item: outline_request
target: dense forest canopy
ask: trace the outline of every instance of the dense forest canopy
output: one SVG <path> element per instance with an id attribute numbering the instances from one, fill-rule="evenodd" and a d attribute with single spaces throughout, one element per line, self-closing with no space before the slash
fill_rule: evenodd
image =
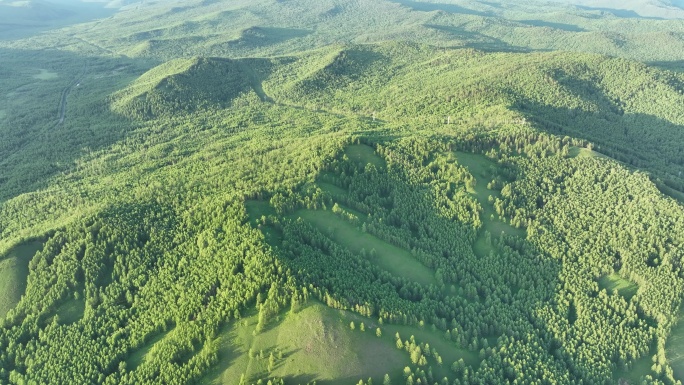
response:
<path id="1" fill-rule="evenodd" d="M 680 384 L 684 379 L 684 135 L 684 10 L 680 2 L 407 0 L 276 0 L 154 1 L 0 0 L 0 384 L 442 384 Z"/>

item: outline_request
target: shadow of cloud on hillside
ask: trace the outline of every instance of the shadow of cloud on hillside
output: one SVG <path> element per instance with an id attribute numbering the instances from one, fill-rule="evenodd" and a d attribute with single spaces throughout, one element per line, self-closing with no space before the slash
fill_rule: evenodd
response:
<path id="1" fill-rule="evenodd" d="M 441 3 L 429 3 L 407 0 L 391 0 L 391 1 L 412 9 L 415 11 L 429 12 L 440 11 L 456 14 L 463 14 L 486 17 L 489 16 L 494 16 L 494 14 L 490 12 L 475 10 L 459 6 L 460 5 Z"/>
<path id="2" fill-rule="evenodd" d="M 649 62 L 645 63 L 649 65 L 649 66 L 664 70 L 676 72 L 680 72 L 680 73 L 684 72 L 684 60 L 678 60 L 676 61 L 665 61 Z"/>
<path id="3" fill-rule="evenodd" d="M 290 28 L 260 27 L 255 26 L 242 31 L 239 39 L 230 42 L 246 44 L 253 44 L 264 45 L 281 43 L 291 39 L 306 37 L 314 32 L 310 30 Z"/>
<path id="4" fill-rule="evenodd" d="M 587 11 L 596 11 L 609 14 L 619 18 L 645 19 L 654 20 L 666 20 L 660 17 L 646 16 L 639 15 L 636 11 L 632 10 L 600 7 L 585 6 L 581 5 L 576 5 L 577 8 Z"/>
<path id="5" fill-rule="evenodd" d="M 211 55 L 234 57 L 239 56 L 271 56 L 271 50 L 284 45 L 287 46 L 288 42 L 294 41 L 305 38 L 314 33 L 314 30 L 290 28 L 282 28 L 259 26 L 254 26 L 241 31 L 238 37 L 231 40 L 215 39 L 210 39 L 206 51 Z"/>
<path id="6" fill-rule="evenodd" d="M 520 20 L 517 22 L 523 23 L 530 26 L 537 27 L 546 27 L 559 30 L 570 32 L 587 32 L 587 30 L 576 25 L 570 24 L 560 23 L 541 20 Z"/>
<path id="7" fill-rule="evenodd" d="M 469 31 L 456 27 L 434 24 L 425 24 L 425 27 L 448 34 L 454 38 L 464 42 L 464 47 L 471 48 L 487 52 L 531 52 L 532 50 L 525 47 L 515 46 L 496 38 L 482 34 L 477 32 Z"/>

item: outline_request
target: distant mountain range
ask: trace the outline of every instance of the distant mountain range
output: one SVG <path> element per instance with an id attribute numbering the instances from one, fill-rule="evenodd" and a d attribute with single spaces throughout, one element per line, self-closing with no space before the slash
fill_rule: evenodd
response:
<path id="1" fill-rule="evenodd" d="M 603 10 L 613 13 L 617 16 L 622 17 L 637 17 L 654 18 L 675 19 L 684 18 L 684 1 L 680 0 L 564 0 L 563 3 L 568 3 L 579 6 L 586 9 Z"/>

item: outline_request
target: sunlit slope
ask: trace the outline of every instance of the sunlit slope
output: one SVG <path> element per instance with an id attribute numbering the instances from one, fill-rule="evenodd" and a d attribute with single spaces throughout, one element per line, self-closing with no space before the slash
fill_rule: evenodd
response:
<path id="1" fill-rule="evenodd" d="M 684 114 L 680 111 L 684 100 L 684 78 L 679 74 L 654 69 L 638 62 L 596 55 L 563 53 L 487 53 L 471 50 L 440 50 L 425 46 L 388 43 L 380 45 L 362 45 L 329 49 L 302 56 L 298 60 L 278 66 L 264 79 L 263 89 L 273 100 L 319 109 L 349 113 L 392 122 L 402 121 L 421 126 L 427 125 L 453 129 L 474 124 L 487 128 L 495 128 L 505 123 L 528 125 L 550 133 L 578 137 L 592 142 L 596 150 L 628 164 L 658 172 L 673 188 L 683 189 L 680 172 L 684 171 L 684 128 Z"/>

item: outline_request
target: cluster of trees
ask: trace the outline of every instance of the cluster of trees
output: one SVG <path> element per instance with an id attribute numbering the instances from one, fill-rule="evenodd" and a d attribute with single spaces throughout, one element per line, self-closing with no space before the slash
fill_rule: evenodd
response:
<path id="1" fill-rule="evenodd" d="M 396 345 L 398 349 L 403 349 L 410 354 L 411 360 L 412 363 L 419 366 L 423 366 L 427 365 L 427 357 L 433 356 L 436 363 L 441 366 L 444 362 L 436 349 L 430 349 L 429 344 L 425 343 L 417 344 L 414 336 L 412 336 L 406 341 L 402 342 L 400 335 L 396 332 Z M 462 359 L 459 364 L 463 363 Z"/>
<path id="2" fill-rule="evenodd" d="M 430 323 L 456 345 L 479 352 L 482 362 L 478 368 L 459 368 L 457 379 L 467 382 L 512 380 L 524 381 L 541 375 L 562 382 L 585 381 L 602 382 L 619 372 L 628 375 L 635 360 L 656 355 L 652 373 L 642 373 L 643 380 L 675 383 L 663 349 L 679 306 L 678 286 L 653 287 L 649 282 L 671 282 L 679 278 L 680 240 L 670 232 L 680 233 L 676 219 L 682 216 L 681 208 L 662 197 L 646 176 L 622 168 L 619 164 L 597 158 L 572 157 L 568 149 L 583 142 L 536 133 L 522 132 L 498 136 L 488 135 L 465 142 L 450 138 L 429 139 L 413 137 L 377 144 L 369 139 L 384 163 L 351 160 L 343 153 L 323 171 L 319 180 L 335 185 L 346 193 L 308 187 L 299 199 L 290 194 L 289 214 L 300 208 L 317 209 L 336 208 L 339 217 L 388 242 L 408 250 L 439 277 L 437 285 L 421 285 L 384 271 L 368 254 L 352 252 L 300 218 L 271 217 L 264 222 L 282 234 L 282 243 L 275 248 L 299 282 L 313 288 L 312 293 L 330 306 L 381 317 L 388 322 L 414 324 Z M 473 177 L 468 168 L 460 164 L 454 150 L 486 153 L 491 159 L 492 189 L 489 201 L 479 201 L 465 192 Z M 599 279 L 617 272 L 641 287 L 633 298 L 599 289 Z M 483 204 L 490 204 L 503 222 L 526 228 L 526 239 L 507 232 L 492 234 L 487 230 L 494 218 L 482 218 Z M 646 223 L 662 223 L 650 228 L 652 247 L 634 231 L 628 240 L 627 222 L 641 231 Z M 443 204 L 458 199 L 453 207 L 471 207 L 467 216 L 444 212 Z M 426 365 L 420 346 L 407 346 L 415 365 Z M 644 276 L 626 267 L 627 259 L 650 272 Z M 484 242 L 487 252 L 475 253 L 474 244 Z M 660 206 L 630 203 L 637 197 Z M 663 260 L 672 262 L 661 268 Z"/>

